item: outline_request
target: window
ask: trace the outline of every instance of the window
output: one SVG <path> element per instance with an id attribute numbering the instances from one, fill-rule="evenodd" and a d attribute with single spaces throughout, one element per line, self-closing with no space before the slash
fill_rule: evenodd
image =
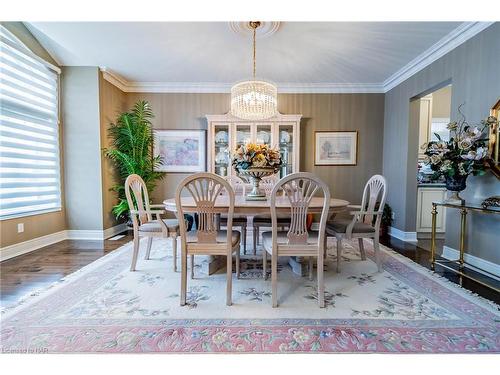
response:
<path id="1" fill-rule="evenodd" d="M 58 68 L 52 66 L 35 55 L 4 27 L 0 25 L 0 220 L 46 212 L 60 210 L 61 204 L 58 114 Z"/>

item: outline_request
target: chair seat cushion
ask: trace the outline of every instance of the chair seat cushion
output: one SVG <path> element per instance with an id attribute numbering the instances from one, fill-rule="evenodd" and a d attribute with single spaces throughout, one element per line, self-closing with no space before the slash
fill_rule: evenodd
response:
<path id="1" fill-rule="evenodd" d="M 272 232 L 268 231 L 269 232 L 265 232 L 262 234 L 263 240 L 263 246 L 267 249 L 271 249 L 272 247 Z M 277 243 L 280 244 L 286 244 L 288 243 L 288 239 L 287 235 L 288 231 L 278 231 L 277 234 Z M 307 243 L 312 245 L 317 244 L 318 238 L 318 232 L 314 232 L 310 231 Z"/>
<path id="2" fill-rule="evenodd" d="M 158 220 L 153 220 L 155 221 L 150 221 L 144 224 L 139 226 L 139 231 L 142 232 L 161 232 L 162 230 L 162 226 Z M 179 223 L 177 219 L 163 219 L 163 221 L 167 227 L 169 231 L 177 231 L 179 227 Z"/>
<path id="3" fill-rule="evenodd" d="M 194 243 L 198 242 L 197 237 L 197 232 L 198 231 L 194 230 L 186 233 L 186 239 L 188 243 Z M 225 230 L 221 230 L 217 232 L 217 236 L 216 239 L 217 243 L 226 243 L 227 239 L 227 231 Z M 232 231 L 232 246 L 236 246 L 239 243 L 240 239 L 240 232 L 238 231 Z"/>
<path id="4" fill-rule="evenodd" d="M 327 232 L 345 233 L 348 226 L 352 220 L 351 218 L 335 218 L 334 220 L 327 222 L 326 227 Z M 352 233 L 374 233 L 375 229 L 371 225 L 361 222 L 356 222 L 353 228 Z"/>
<path id="5" fill-rule="evenodd" d="M 257 225 L 264 226 L 271 226 L 271 217 L 269 216 L 255 216 L 253 220 L 253 223 Z M 279 216 L 278 215 L 277 220 L 278 225 L 289 225 L 291 220 L 289 216 Z"/>

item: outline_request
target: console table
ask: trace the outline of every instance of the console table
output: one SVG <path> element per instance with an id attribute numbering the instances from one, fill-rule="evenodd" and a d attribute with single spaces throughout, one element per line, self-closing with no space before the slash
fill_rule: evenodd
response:
<path id="1" fill-rule="evenodd" d="M 477 212 L 483 214 L 500 214 L 500 209 L 494 208 L 483 208 L 481 205 L 472 203 L 458 204 L 443 202 L 432 202 L 432 213 L 431 248 L 431 267 L 434 271 L 436 264 L 461 276 L 471 279 L 480 284 L 500 292 L 500 290 L 469 275 L 464 273 L 463 270 L 467 263 L 464 260 L 466 228 L 467 216 L 468 212 Z M 459 248 L 459 259 L 455 260 L 436 260 L 435 253 L 436 246 L 435 243 L 436 238 L 437 208 L 439 206 L 446 208 L 456 209 L 460 211 L 461 219 L 460 239 Z M 458 265 L 458 269 L 451 267 L 450 264 Z M 488 274 L 490 272 L 483 271 Z"/>

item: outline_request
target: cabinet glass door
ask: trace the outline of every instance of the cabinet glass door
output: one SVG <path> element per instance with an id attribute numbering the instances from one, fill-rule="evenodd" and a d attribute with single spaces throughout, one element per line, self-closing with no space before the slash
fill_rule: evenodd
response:
<path id="1" fill-rule="evenodd" d="M 230 166 L 230 141 L 229 126 L 224 124 L 225 125 L 214 125 L 214 139 L 215 143 L 214 148 L 214 172 L 221 176 L 227 176 L 229 172 Z"/>
<path id="2" fill-rule="evenodd" d="M 271 145 L 273 140 L 272 139 L 272 128 L 271 124 L 257 124 L 256 126 L 255 141 L 258 144 L 266 144 Z"/>
<path id="3" fill-rule="evenodd" d="M 283 163 L 279 173 L 279 177 L 282 178 L 289 174 L 294 173 L 293 166 L 294 151 L 293 147 L 294 137 L 294 129 L 293 125 L 283 124 L 279 124 L 278 129 L 278 139 L 280 152 Z"/>
<path id="4" fill-rule="evenodd" d="M 249 124 L 237 124 L 236 126 L 235 147 L 236 148 L 241 145 L 243 145 L 251 141 L 251 125 Z"/>

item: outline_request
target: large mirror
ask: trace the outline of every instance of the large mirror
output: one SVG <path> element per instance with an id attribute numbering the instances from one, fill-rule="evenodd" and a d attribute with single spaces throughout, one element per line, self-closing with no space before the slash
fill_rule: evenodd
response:
<path id="1" fill-rule="evenodd" d="M 491 159 L 488 162 L 490 168 L 493 174 L 498 178 L 500 178 L 500 150 L 499 143 L 500 145 L 499 132 L 499 122 L 498 122 L 490 127 L 489 142 L 489 154 Z M 500 98 L 490 111 L 490 115 L 495 117 L 499 120 L 500 112 Z"/>

